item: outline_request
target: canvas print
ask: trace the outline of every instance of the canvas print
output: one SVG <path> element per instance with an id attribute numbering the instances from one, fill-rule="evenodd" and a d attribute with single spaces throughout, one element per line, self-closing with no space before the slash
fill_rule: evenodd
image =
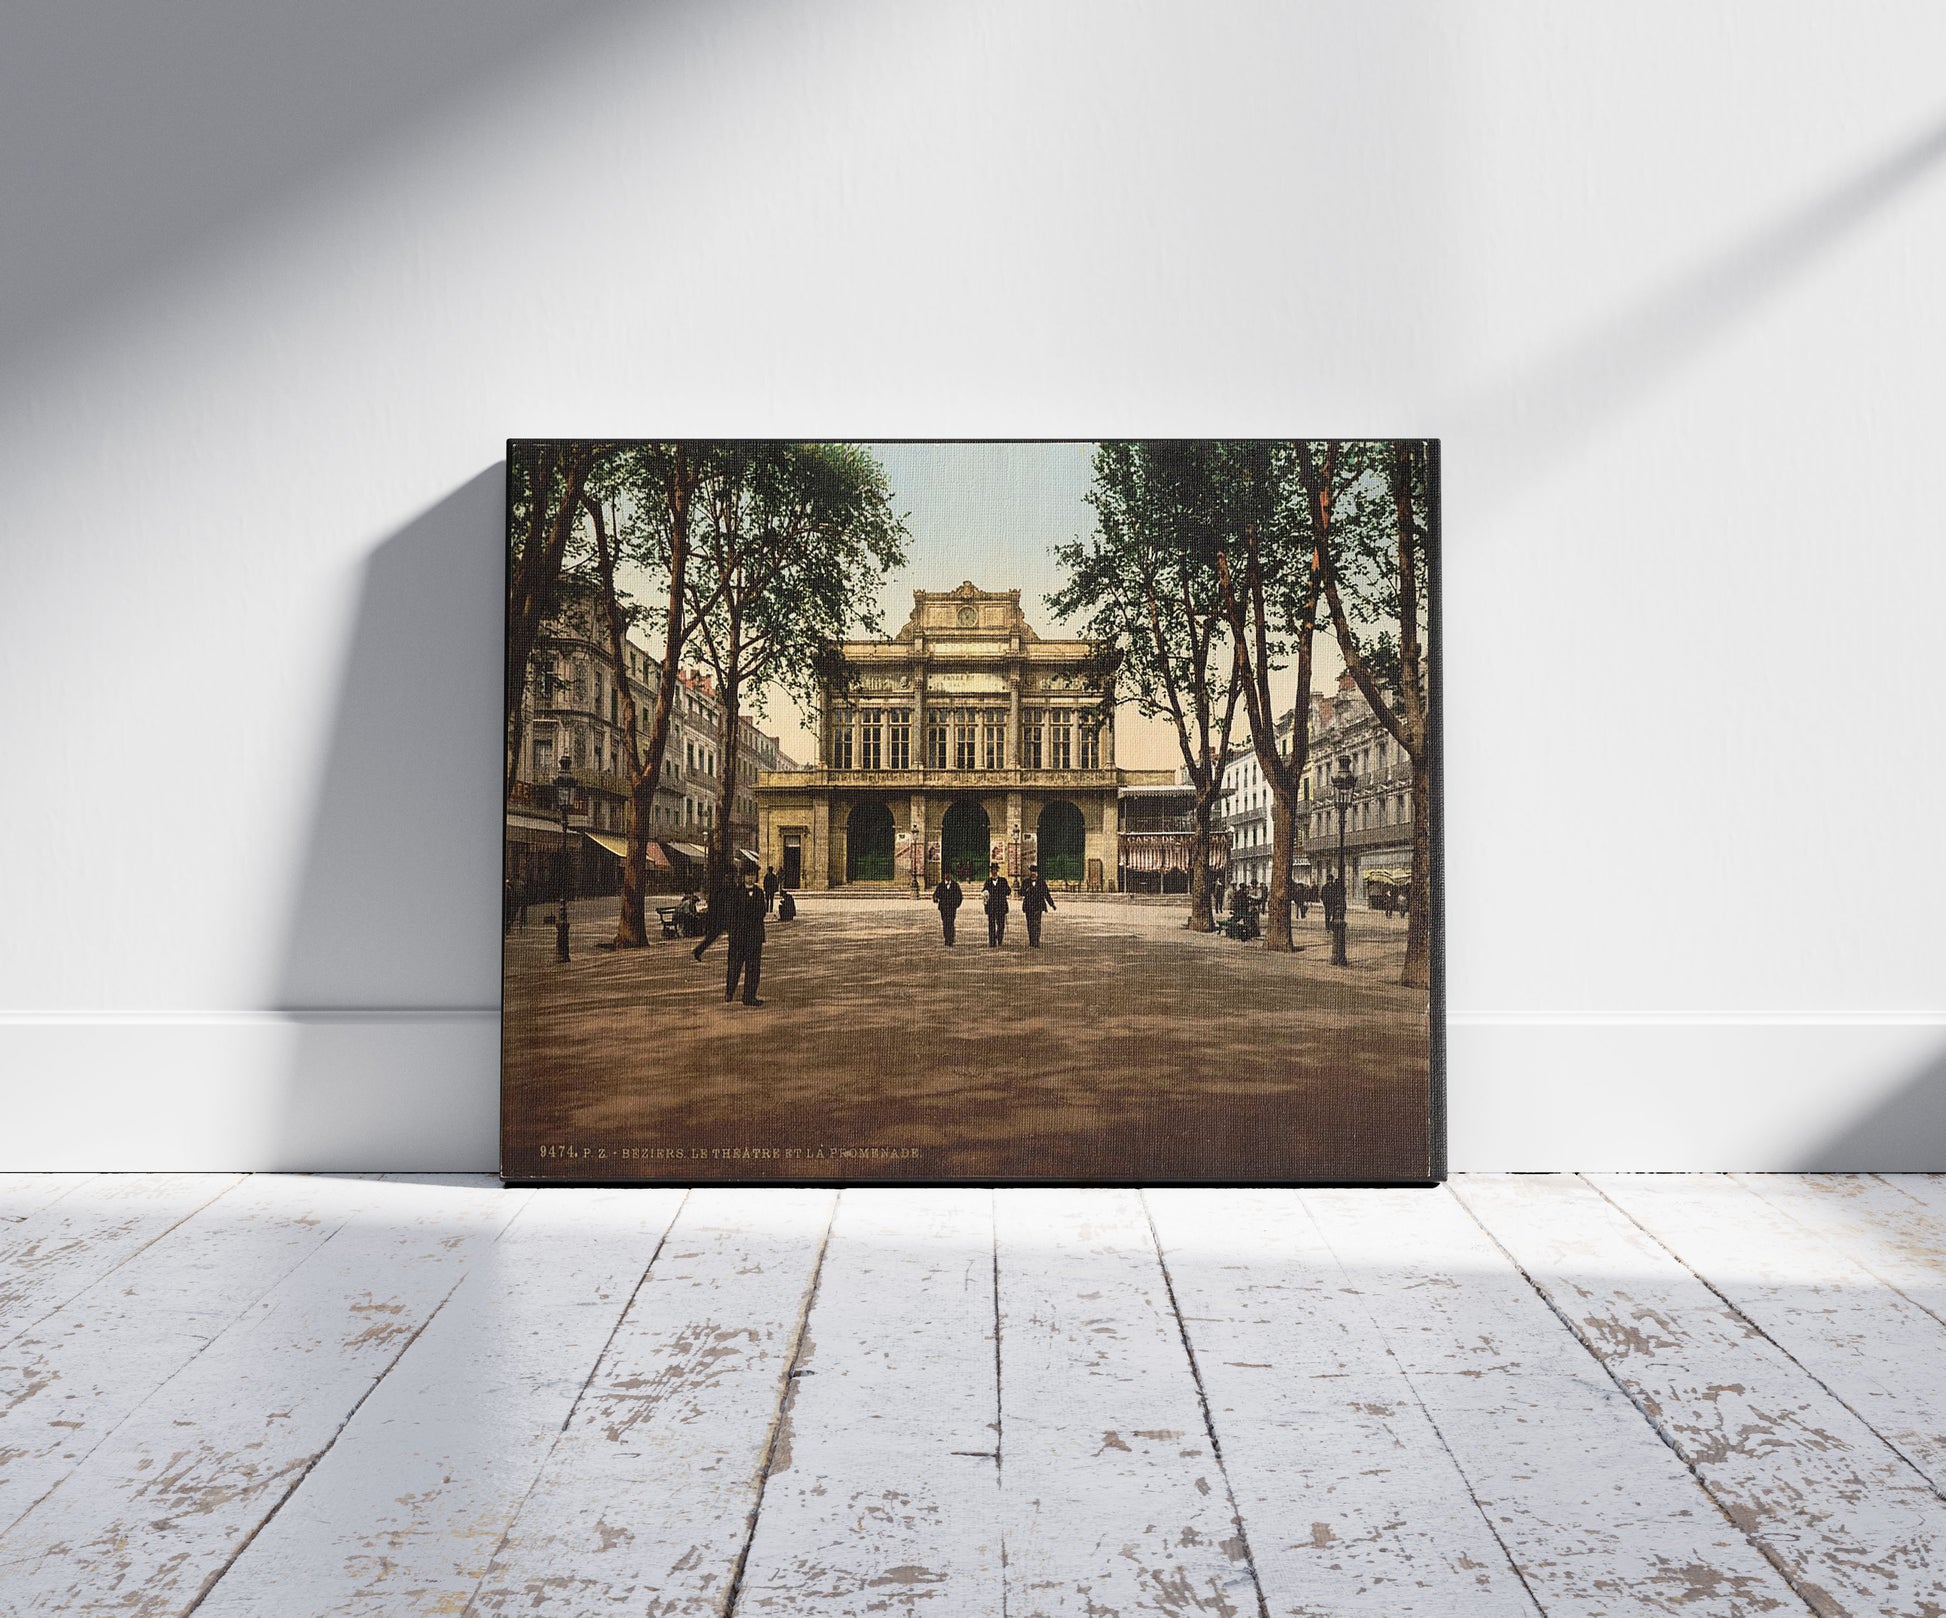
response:
<path id="1" fill-rule="evenodd" d="M 1438 444 L 1419 439 L 1070 442 L 512 441 L 509 445 L 504 783 L 502 1172 L 516 1182 L 1420 1183 L 1443 1178 Z"/>

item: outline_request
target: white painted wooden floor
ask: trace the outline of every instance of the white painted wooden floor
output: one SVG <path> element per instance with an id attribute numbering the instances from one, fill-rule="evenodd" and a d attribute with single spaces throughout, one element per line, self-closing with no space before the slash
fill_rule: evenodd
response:
<path id="1" fill-rule="evenodd" d="M 1946 1614 L 1946 1180 L 1929 1177 L 1626 1176 L 1465 1178 L 1440 1191 L 519 1191 L 461 1178 L 0 1175 L 0 1614 L 549 1614 L 1327 1615 Z"/>

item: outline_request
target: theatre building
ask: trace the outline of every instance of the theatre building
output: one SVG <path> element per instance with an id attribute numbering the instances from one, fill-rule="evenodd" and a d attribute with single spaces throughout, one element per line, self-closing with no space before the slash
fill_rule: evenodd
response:
<path id="1" fill-rule="evenodd" d="M 1166 772 L 1116 770 L 1112 715 L 1104 715 L 1085 640 L 1042 640 L 1022 614 L 1019 591 L 983 591 L 968 582 L 949 592 L 916 592 L 910 620 L 891 640 L 845 643 L 841 675 L 824 686 L 816 719 L 820 758 L 811 768 L 763 772 L 757 786 L 761 856 L 791 888 L 929 888 L 945 869 L 977 883 L 996 862 L 1015 880 L 1033 862 L 1057 888 L 1100 890 L 1115 887 L 1118 867 L 1118 795 L 1126 783 L 1168 781 Z"/>

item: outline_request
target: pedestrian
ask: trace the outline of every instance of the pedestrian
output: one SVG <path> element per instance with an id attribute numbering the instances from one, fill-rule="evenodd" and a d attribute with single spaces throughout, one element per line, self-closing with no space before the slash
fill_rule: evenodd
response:
<path id="1" fill-rule="evenodd" d="M 741 883 L 725 889 L 710 906 L 709 931 L 693 952 L 698 960 L 717 935 L 728 935 L 728 955 L 724 996 L 726 1003 L 735 1000 L 741 978 L 743 1005 L 753 1007 L 765 1004 L 758 996 L 762 950 L 765 939 L 765 902 L 754 867 L 744 867 Z"/>
<path id="2" fill-rule="evenodd" d="M 1292 891 L 1300 920 L 1305 919 L 1308 911 L 1309 897 L 1309 889 L 1307 884 L 1301 879 L 1292 883 Z"/>
<path id="3" fill-rule="evenodd" d="M 948 869 L 933 891 L 932 898 L 940 913 L 945 946 L 952 947 L 955 941 L 955 916 L 963 898 L 960 886 Z"/>
<path id="4" fill-rule="evenodd" d="M 1340 926 L 1345 920 L 1345 885 L 1342 879 L 1334 875 L 1324 883 L 1321 896 L 1326 927 Z"/>
<path id="5" fill-rule="evenodd" d="M 988 942 L 990 948 L 1002 948 L 1012 887 L 997 863 L 990 867 L 991 873 L 983 887 L 983 903 L 988 925 Z"/>
<path id="6" fill-rule="evenodd" d="M 1022 907 L 1030 948 L 1039 949 L 1042 918 L 1046 910 L 1057 908 L 1037 865 L 1030 865 L 1022 887 Z"/>
<path id="7" fill-rule="evenodd" d="M 765 909 L 767 914 L 773 908 L 780 885 L 780 879 L 773 868 L 766 866 L 762 884 Z"/>
<path id="8" fill-rule="evenodd" d="M 1224 905 L 1225 882 L 1220 876 L 1213 879 L 1211 905 L 1214 912 L 1221 913 Z"/>
<path id="9" fill-rule="evenodd" d="M 777 912 L 779 923 L 792 922 L 796 918 L 797 906 L 794 897 L 789 890 L 780 887 L 777 897 Z"/>

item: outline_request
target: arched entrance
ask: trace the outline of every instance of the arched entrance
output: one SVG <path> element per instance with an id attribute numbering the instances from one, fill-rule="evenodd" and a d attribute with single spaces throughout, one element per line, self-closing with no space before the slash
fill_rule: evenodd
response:
<path id="1" fill-rule="evenodd" d="M 992 858 L 990 824 L 984 808 L 976 802 L 963 800 L 949 806 L 943 822 L 941 854 L 944 870 L 963 882 L 969 878 L 984 879 Z"/>
<path id="2" fill-rule="evenodd" d="M 846 852 L 846 881 L 890 881 L 894 874 L 895 829 L 891 809 L 883 801 L 866 801 L 854 806 L 847 821 Z"/>
<path id="3" fill-rule="evenodd" d="M 1037 834 L 1038 861 L 1042 876 L 1050 882 L 1081 882 L 1085 872 L 1085 827 L 1081 811 L 1071 802 L 1057 800 L 1047 804 L 1039 815 Z"/>

